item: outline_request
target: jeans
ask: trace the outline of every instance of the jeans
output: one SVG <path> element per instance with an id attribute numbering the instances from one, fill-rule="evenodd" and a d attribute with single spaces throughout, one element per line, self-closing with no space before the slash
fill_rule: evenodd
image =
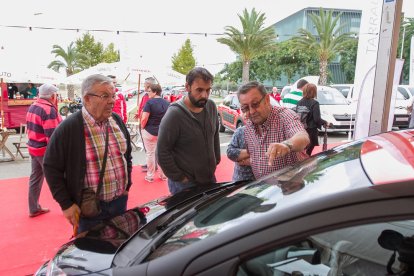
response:
<path id="1" fill-rule="evenodd" d="M 179 192 L 180 192 L 185 189 L 195 187 L 196 185 L 196 183 L 192 182 L 183 183 L 178 181 L 174 181 L 170 179 L 168 179 L 168 185 L 170 193 L 173 195 Z"/>
<path id="2" fill-rule="evenodd" d="M 39 201 L 39 197 L 41 192 L 42 186 L 44 180 L 43 165 L 43 156 L 35 156 L 31 155 L 31 174 L 29 180 L 28 201 L 30 214 L 32 214 L 38 211 L 41 207 L 38 201 Z"/>
<path id="3" fill-rule="evenodd" d="M 108 202 L 100 201 L 101 213 L 97 216 L 92 218 L 88 218 L 80 217 L 79 222 L 78 234 L 82 232 L 86 231 L 90 229 L 94 226 L 99 224 L 103 222 L 103 221 L 122 214 L 126 211 L 128 195 L 123 195 L 113 200 Z"/>

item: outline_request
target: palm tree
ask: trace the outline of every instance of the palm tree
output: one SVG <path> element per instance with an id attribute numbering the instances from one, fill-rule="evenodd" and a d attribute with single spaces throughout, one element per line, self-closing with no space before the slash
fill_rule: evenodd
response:
<path id="1" fill-rule="evenodd" d="M 318 34 L 314 35 L 309 31 L 302 28 L 298 31 L 299 35 L 292 38 L 294 45 L 300 49 L 309 49 L 315 52 L 319 56 L 320 85 L 326 85 L 328 72 L 327 71 L 327 66 L 329 61 L 344 50 L 347 43 L 352 39 L 350 33 L 345 33 L 344 30 L 345 25 L 337 26 L 341 14 L 333 18 L 333 11 L 323 11 L 321 7 L 319 11 L 319 16 L 315 14 L 309 14 L 310 18 Z"/>
<path id="2" fill-rule="evenodd" d="M 48 67 L 57 72 L 62 68 L 65 68 L 67 77 L 76 73 L 83 69 L 82 62 L 87 58 L 83 55 L 78 53 L 75 46 L 73 42 L 68 46 L 66 52 L 60 45 L 53 45 L 53 49 L 50 53 L 55 54 L 55 58 L 59 58 L 49 63 Z M 67 90 L 68 88 L 68 98 L 74 98 L 74 89 L 73 85 L 68 85 Z"/>
<path id="3" fill-rule="evenodd" d="M 263 26 L 266 18 L 264 14 L 258 12 L 253 8 L 250 14 L 245 8 L 242 17 L 239 13 L 238 15 L 242 25 L 242 32 L 234 27 L 230 26 L 225 27 L 225 37 L 216 39 L 217 41 L 230 47 L 231 50 L 240 56 L 243 64 L 242 75 L 242 82 L 245 83 L 249 81 L 249 71 L 250 63 L 252 59 L 265 53 L 274 48 L 276 36 L 272 26 L 265 28 Z"/>
<path id="4" fill-rule="evenodd" d="M 77 52 L 76 48 L 74 45 L 74 41 L 68 46 L 66 52 L 60 45 L 53 45 L 53 49 L 50 53 L 54 54 L 57 59 L 51 62 L 47 67 L 59 73 L 60 68 L 65 68 L 67 77 L 75 73 L 76 73 L 82 69 L 81 62 L 86 58 Z"/>

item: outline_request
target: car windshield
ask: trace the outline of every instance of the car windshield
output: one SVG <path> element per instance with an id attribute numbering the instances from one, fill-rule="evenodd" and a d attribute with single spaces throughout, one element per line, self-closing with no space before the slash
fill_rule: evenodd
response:
<path id="1" fill-rule="evenodd" d="M 337 90 L 332 88 L 330 89 L 318 89 L 317 94 L 317 99 L 320 105 L 346 105 L 348 104 L 345 97 Z"/>
<path id="2" fill-rule="evenodd" d="M 337 151 L 331 151 L 330 154 L 309 158 L 297 166 L 278 171 L 268 176 L 224 194 L 206 202 L 197 205 L 190 211 L 186 217 L 182 217 L 173 222 L 165 231 L 166 233 L 162 243 L 157 242 L 153 250 L 145 260 L 151 260 L 170 253 L 188 245 L 214 236 L 225 231 L 234 231 L 239 225 L 266 213 L 287 208 L 299 200 L 309 200 L 315 197 L 320 197 L 342 189 L 348 189 L 353 175 L 363 175 L 356 184 L 362 186 L 371 185 L 369 179 L 364 177 L 364 173 L 359 165 L 360 149 L 362 142 L 355 142 L 352 146 L 345 148 L 337 147 Z M 140 263 L 137 259 L 133 262 Z"/>
<path id="3" fill-rule="evenodd" d="M 350 90 L 350 86 L 332 86 L 336 89 L 342 93 L 344 97 L 347 97 Z"/>

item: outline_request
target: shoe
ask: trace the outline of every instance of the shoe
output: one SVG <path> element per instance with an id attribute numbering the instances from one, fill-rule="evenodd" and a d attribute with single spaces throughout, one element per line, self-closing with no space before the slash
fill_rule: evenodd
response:
<path id="1" fill-rule="evenodd" d="M 30 212 L 29 217 L 36 217 L 43 214 L 50 212 L 51 211 L 47 208 L 42 208 L 42 206 L 39 210 L 33 213 L 31 213 Z"/>
<path id="2" fill-rule="evenodd" d="M 154 180 L 155 179 L 145 176 L 144 179 L 148 182 L 152 183 Z"/>

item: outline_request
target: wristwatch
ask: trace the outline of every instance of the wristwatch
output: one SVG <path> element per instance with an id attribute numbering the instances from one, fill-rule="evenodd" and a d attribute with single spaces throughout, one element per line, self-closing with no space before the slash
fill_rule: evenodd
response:
<path id="1" fill-rule="evenodd" d="M 286 140 L 282 142 L 281 143 L 285 145 L 289 148 L 290 153 L 291 152 L 293 151 L 293 145 L 290 141 Z"/>

